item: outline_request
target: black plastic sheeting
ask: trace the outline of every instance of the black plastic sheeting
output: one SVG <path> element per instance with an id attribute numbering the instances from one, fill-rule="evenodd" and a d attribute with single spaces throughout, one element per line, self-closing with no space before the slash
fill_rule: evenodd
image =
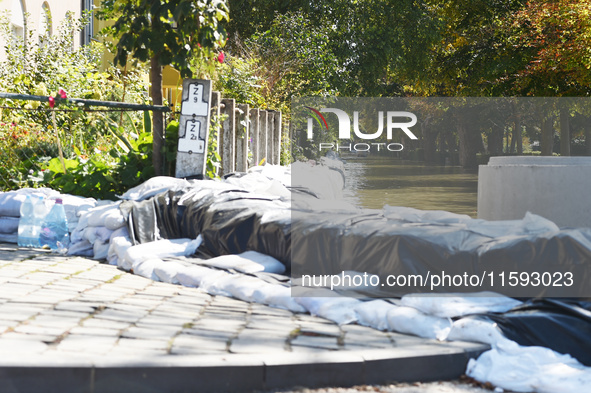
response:
<path id="1" fill-rule="evenodd" d="M 587 366 L 591 366 L 591 303 L 584 301 L 564 301 L 553 299 L 533 299 L 506 313 L 491 313 L 466 317 L 495 322 L 507 338 L 525 346 L 539 346 L 546 347 L 563 354 L 569 354 Z"/>
<path id="2" fill-rule="evenodd" d="M 210 181 L 200 181 L 196 187 L 180 191 L 168 191 L 141 202 L 123 202 L 122 210 L 129 213 L 129 231 L 136 242 L 142 243 L 164 238 L 195 238 L 200 234 L 204 240 L 199 252 L 206 257 L 240 253 L 250 250 L 273 256 L 284 264 L 297 278 L 303 274 L 327 275 L 349 270 L 374 274 L 384 277 L 388 275 L 420 275 L 424 277 L 443 271 L 449 275 L 460 274 L 476 275 L 487 278 L 479 287 L 440 287 L 440 292 L 474 292 L 491 290 L 515 297 L 558 297 L 591 296 L 591 271 L 591 229 L 565 229 L 549 235 L 522 235 L 499 239 L 470 229 L 461 223 L 445 222 L 412 222 L 386 217 L 381 210 L 343 211 L 313 211 L 303 207 L 290 209 L 290 203 L 277 198 L 250 193 L 228 184 Z M 506 286 L 509 272 L 542 271 L 546 270 L 563 272 L 575 269 L 575 286 L 549 287 L 541 286 L 527 288 Z M 378 297 L 383 297 L 385 288 L 391 296 L 400 296 L 408 293 L 433 292 L 429 285 L 401 289 L 393 287 L 380 288 Z M 507 272 L 504 287 L 499 286 L 501 272 Z M 490 274 L 496 281 L 488 279 Z"/>
<path id="3" fill-rule="evenodd" d="M 369 210 L 354 214 L 350 212 L 325 212 L 318 214 L 294 210 L 292 226 L 292 270 L 298 278 L 303 275 L 334 275 L 349 270 L 372 273 L 382 277 L 381 283 L 390 275 L 418 275 L 428 277 L 443 271 L 449 275 L 474 275 L 485 278 L 482 285 L 474 287 L 440 287 L 440 292 L 475 292 L 489 290 L 515 297 L 539 297 L 551 295 L 555 297 L 590 296 L 591 268 L 591 229 L 565 229 L 549 234 L 529 234 L 494 238 L 470 229 L 461 223 L 429 223 L 411 222 L 385 217 L 381 211 Z M 525 287 L 507 285 L 510 272 L 566 272 L 572 269 L 574 273 L 574 286 L 535 286 Z M 410 293 L 432 292 L 430 285 L 402 288 L 386 287 L 392 297 Z M 500 286 L 502 273 L 504 273 L 504 286 Z"/>
<path id="4" fill-rule="evenodd" d="M 150 242 L 158 239 L 195 238 L 199 235 L 204 239 L 198 251 L 202 256 L 211 257 L 222 255 L 237 254 L 250 250 L 256 251 L 273 257 L 285 264 L 288 269 L 290 265 L 290 234 L 289 205 L 274 198 L 267 198 L 240 190 L 224 189 L 188 189 L 183 191 L 171 191 L 162 193 L 150 199 L 139 202 L 124 202 L 121 208 L 124 213 L 128 213 L 128 225 L 131 237 L 138 243 Z M 282 209 L 284 219 L 276 220 L 268 219 L 264 216 Z"/>
<path id="5" fill-rule="evenodd" d="M 371 271 L 380 266 L 392 274 L 422 273 L 430 269 L 437 271 L 443 269 L 476 272 L 484 266 L 498 265 L 504 268 L 518 270 L 544 262 L 553 262 L 558 268 L 562 264 L 585 264 L 591 262 L 591 251 L 583 244 L 591 238 L 591 231 L 565 229 L 551 236 L 519 236 L 497 244 L 491 237 L 463 229 L 457 225 L 409 223 L 385 218 L 381 211 L 366 211 L 359 214 L 348 212 L 319 213 L 296 208 L 292 223 L 288 211 L 288 204 L 275 198 L 251 194 L 242 190 L 216 186 L 212 189 L 194 188 L 173 192 L 165 192 L 143 202 L 123 202 L 121 209 L 128 213 L 130 234 L 137 242 L 142 243 L 164 238 L 196 238 L 200 233 L 204 242 L 197 252 L 206 257 L 238 253 L 254 250 L 274 257 L 285 264 L 288 269 L 294 264 L 307 265 L 311 260 L 318 271 L 333 274 L 342 270 Z M 539 345 L 573 356 L 586 365 L 591 366 L 591 303 L 564 299 L 538 299 L 528 301 L 523 305 L 506 313 L 468 316 L 496 322 L 506 337 L 522 345 Z M 588 284 L 591 277 L 577 277 Z"/>

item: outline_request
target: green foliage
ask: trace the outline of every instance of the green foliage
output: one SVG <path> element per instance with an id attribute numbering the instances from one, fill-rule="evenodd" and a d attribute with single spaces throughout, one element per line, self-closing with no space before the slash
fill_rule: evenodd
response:
<path id="1" fill-rule="evenodd" d="M 223 121 L 227 119 L 226 113 L 221 115 L 214 115 L 211 120 L 210 125 L 210 130 L 208 140 L 208 149 L 206 161 L 206 176 L 210 178 L 219 178 L 219 175 L 221 167 L 221 157 L 218 150 L 218 136 L 222 126 Z"/>
<path id="2" fill-rule="evenodd" d="M 53 158 L 46 162 L 39 171 L 35 172 L 29 179 L 35 183 L 52 188 L 64 193 L 102 199 L 115 199 L 117 195 L 123 194 L 126 190 L 147 180 L 155 174 L 151 164 L 152 134 L 144 132 L 139 135 L 137 139 L 132 139 L 127 142 L 132 150 L 126 151 L 113 147 L 107 152 L 103 152 L 92 157 L 87 157 L 79 155 L 72 159 L 65 159 L 66 167 L 65 173 L 59 158 Z M 111 159 L 106 161 L 104 153 Z"/>
<path id="3" fill-rule="evenodd" d="M 114 24 L 103 32 L 116 39 L 115 64 L 126 65 L 129 56 L 145 62 L 155 57 L 160 65 L 171 65 L 179 71 L 182 77 L 191 77 L 193 73 L 190 66 L 190 61 L 201 49 L 210 50 L 223 46 L 227 38 L 223 23 L 229 19 L 226 1 L 214 0 L 195 1 L 187 0 L 171 0 L 164 2 L 159 0 L 135 1 L 103 0 L 101 4 L 101 10 L 97 12 L 97 17 L 104 20 L 115 19 Z"/>
<path id="4" fill-rule="evenodd" d="M 151 155 L 151 139 L 143 132 L 144 118 L 141 112 L 88 112 L 81 107 L 56 100 L 55 110 L 51 110 L 47 103 L 6 99 L 1 104 L 17 109 L 3 109 L 0 113 L 0 188 L 5 189 L 23 187 L 49 186 L 68 193 L 103 198 L 112 198 L 116 194 L 149 178 L 154 171 L 148 159 Z M 60 88 L 71 98 L 84 98 L 145 103 L 145 73 L 138 69 L 121 70 L 112 66 L 101 67 L 101 58 L 103 49 L 98 43 L 75 49 L 71 38 L 86 22 L 68 17 L 54 34 L 46 38 L 39 44 L 32 41 L 33 31 L 25 40 L 12 38 L 5 15 L 1 15 L 1 32 L 4 36 L 6 59 L 0 65 L 0 83 L 2 91 L 54 97 Z M 65 158 L 66 173 L 60 163 L 56 135 L 59 135 Z M 52 114 L 56 117 L 57 131 L 53 127 Z"/>

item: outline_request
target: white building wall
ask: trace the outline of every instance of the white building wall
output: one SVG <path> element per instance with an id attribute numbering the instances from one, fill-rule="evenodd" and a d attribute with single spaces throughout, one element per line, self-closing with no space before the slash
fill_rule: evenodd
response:
<path id="1" fill-rule="evenodd" d="M 19 11 L 21 2 L 24 9 L 25 14 L 28 14 L 27 25 L 23 26 L 23 30 L 32 30 L 34 32 L 32 40 L 36 44 L 39 40 L 39 34 L 44 32 L 42 18 L 43 7 L 44 3 L 49 10 L 51 15 L 51 31 L 55 33 L 58 27 L 65 18 L 68 11 L 73 12 L 76 18 L 80 18 L 82 8 L 84 4 L 84 0 L 0 0 L 0 12 L 9 12 L 14 13 Z M 4 59 L 5 54 L 4 50 L 5 44 L 4 38 L 0 36 L 0 61 Z M 18 25 L 23 18 L 20 16 L 12 15 L 11 19 Z M 76 33 L 74 37 L 74 46 L 80 45 L 80 34 Z"/>

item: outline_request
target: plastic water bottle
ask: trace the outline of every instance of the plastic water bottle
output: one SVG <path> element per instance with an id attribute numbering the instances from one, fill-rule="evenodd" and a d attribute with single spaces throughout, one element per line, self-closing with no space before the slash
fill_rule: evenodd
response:
<path id="1" fill-rule="evenodd" d="M 66 216 L 62 201 L 63 200 L 58 198 L 53 206 L 45 218 L 44 223 L 41 228 L 40 239 L 41 246 L 47 245 L 50 249 L 64 254 L 69 246 L 69 234 Z"/>
<path id="2" fill-rule="evenodd" d="M 36 201 L 34 205 L 33 214 L 33 225 L 32 234 L 31 247 L 41 247 L 40 240 L 39 241 L 42 226 L 46 216 L 48 212 L 48 210 L 45 204 L 44 198 L 41 195 Z"/>
<path id="3" fill-rule="evenodd" d="M 20 213 L 19 223 L 18 228 L 18 246 L 23 247 L 32 247 L 34 241 L 33 230 L 33 219 L 34 221 L 33 213 L 34 207 L 32 198 L 27 194 L 25 201 L 21 204 Z"/>

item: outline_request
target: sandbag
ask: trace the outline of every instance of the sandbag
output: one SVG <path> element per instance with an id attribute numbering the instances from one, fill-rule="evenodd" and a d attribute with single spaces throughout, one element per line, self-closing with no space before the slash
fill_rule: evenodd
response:
<path id="1" fill-rule="evenodd" d="M 439 339 L 443 339 L 447 336 L 451 326 L 451 321 L 447 319 L 432 316 L 423 313 L 411 307 L 395 307 L 388 311 L 387 317 L 389 330 L 418 336 L 424 338 Z"/>

